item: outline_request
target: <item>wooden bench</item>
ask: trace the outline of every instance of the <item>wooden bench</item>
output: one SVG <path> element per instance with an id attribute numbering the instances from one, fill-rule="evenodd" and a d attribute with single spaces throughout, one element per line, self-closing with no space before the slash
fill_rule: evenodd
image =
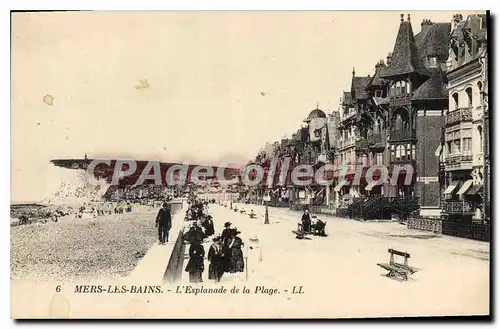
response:
<path id="1" fill-rule="evenodd" d="M 408 280 L 409 275 L 414 274 L 417 270 L 413 268 L 408 265 L 408 259 L 410 258 L 410 254 L 396 250 L 392 249 L 388 249 L 390 256 L 389 264 L 385 263 L 377 263 L 377 265 L 389 271 L 387 275 L 389 277 L 400 276 L 403 280 Z M 394 255 L 404 257 L 404 263 L 399 263 L 394 260 Z"/>
<path id="2" fill-rule="evenodd" d="M 304 233 L 303 227 L 301 223 L 298 223 L 298 225 L 297 230 L 292 231 L 296 236 L 297 239 L 303 239 L 305 237 L 306 233 L 305 231 Z"/>

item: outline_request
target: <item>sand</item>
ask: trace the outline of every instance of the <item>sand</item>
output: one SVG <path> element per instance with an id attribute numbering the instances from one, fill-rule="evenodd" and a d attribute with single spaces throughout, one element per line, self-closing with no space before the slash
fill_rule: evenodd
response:
<path id="1" fill-rule="evenodd" d="M 154 224 L 155 211 L 144 210 L 138 212 L 101 216 L 95 219 L 85 218 L 78 220 L 71 216 L 61 218 L 58 223 L 50 222 L 43 224 L 24 225 L 11 228 L 11 278 L 16 279 L 39 280 L 66 280 L 90 278 L 112 278 L 127 275 L 133 270 L 140 259 L 157 239 L 157 231 Z"/>

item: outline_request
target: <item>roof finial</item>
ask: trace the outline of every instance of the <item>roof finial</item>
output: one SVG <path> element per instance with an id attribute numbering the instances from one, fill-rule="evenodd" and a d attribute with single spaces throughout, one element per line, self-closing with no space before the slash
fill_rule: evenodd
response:
<path id="1" fill-rule="evenodd" d="M 319 102 L 317 100 L 317 104 L 316 109 L 320 110 L 319 109 Z"/>
<path id="2" fill-rule="evenodd" d="M 400 21 L 403 22 L 404 20 L 404 14 L 400 14 L 401 18 Z"/>
<path id="3" fill-rule="evenodd" d="M 410 14 L 407 14 L 407 20 L 410 21 Z"/>
<path id="4" fill-rule="evenodd" d="M 355 76 L 355 67 L 353 67 L 352 75 Z"/>

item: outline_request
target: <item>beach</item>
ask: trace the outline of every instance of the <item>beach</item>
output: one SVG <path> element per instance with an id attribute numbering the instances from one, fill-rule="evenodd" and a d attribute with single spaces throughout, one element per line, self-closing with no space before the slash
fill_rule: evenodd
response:
<path id="1" fill-rule="evenodd" d="M 124 276 L 131 272 L 153 243 L 157 242 L 157 230 L 154 223 L 156 211 L 140 206 L 129 213 L 106 215 L 93 218 L 87 218 L 77 219 L 72 216 L 61 217 L 57 222 L 36 223 L 31 225 L 11 226 L 11 279 L 19 279 L 40 281 L 55 280 L 62 280 L 112 278 Z"/>

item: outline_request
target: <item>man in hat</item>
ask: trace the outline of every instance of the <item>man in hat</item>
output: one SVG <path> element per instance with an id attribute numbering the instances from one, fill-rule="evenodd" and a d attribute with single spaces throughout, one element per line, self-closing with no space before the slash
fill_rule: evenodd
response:
<path id="1" fill-rule="evenodd" d="M 224 271 L 224 256 L 225 256 L 222 243 L 221 236 L 216 236 L 218 237 L 213 238 L 213 243 L 210 247 L 207 258 L 210 263 L 209 268 L 209 279 L 214 280 L 219 283 Z"/>
<path id="2" fill-rule="evenodd" d="M 184 240 L 185 240 L 192 244 L 195 240 L 196 241 L 201 243 L 204 239 L 205 235 L 202 230 L 199 226 L 197 221 L 193 221 L 192 225 L 188 231 L 189 232 L 186 232 L 184 236 Z"/>
<path id="3" fill-rule="evenodd" d="M 156 227 L 158 228 L 159 242 L 161 244 L 165 244 L 165 242 L 168 242 L 169 231 L 171 228 L 171 209 L 169 204 L 165 202 L 162 207 L 159 211 L 156 218 Z"/>
<path id="4" fill-rule="evenodd" d="M 226 245 L 227 240 L 229 236 L 229 234 L 231 230 L 231 224 L 230 222 L 226 222 L 224 225 L 224 228 L 221 234 L 221 238 L 223 245 Z"/>

